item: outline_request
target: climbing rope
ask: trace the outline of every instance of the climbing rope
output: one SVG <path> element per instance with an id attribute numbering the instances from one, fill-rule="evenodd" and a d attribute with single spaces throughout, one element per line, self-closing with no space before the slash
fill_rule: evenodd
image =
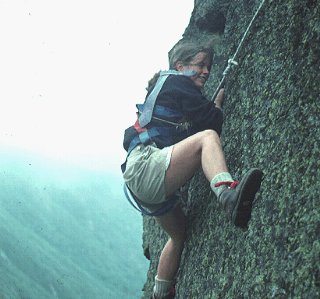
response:
<path id="1" fill-rule="evenodd" d="M 244 41 L 246 38 L 251 27 L 258 15 L 261 9 L 265 2 L 265 0 L 262 0 L 259 6 L 249 24 L 246 30 L 243 35 L 241 40 L 232 58 L 229 59 L 228 62 L 227 66 L 223 73 L 223 76 L 214 94 L 211 99 L 212 102 L 216 97 L 219 91 L 222 87 L 229 72 L 233 65 L 236 65 L 237 67 L 238 63 L 236 60 L 236 58 L 242 46 Z"/>

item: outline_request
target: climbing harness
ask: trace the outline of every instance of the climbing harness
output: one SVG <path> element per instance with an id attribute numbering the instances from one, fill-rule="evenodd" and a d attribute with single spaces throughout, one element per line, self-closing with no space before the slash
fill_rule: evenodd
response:
<path id="1" fill-rule="evenodd" d="M 127 149 L 128 155 L 138 144 L 142 144 L 147 145 L 153 142 L 154 137 L 162 136 L 162 147 L 171 145 L 172 141 L 179 136 L 184 136 L 189 130 L 192 125 L 188 122 L 176 122 L 182 119 L 183 115 L 178 111 L 159 105 L 153 106 L 152 119 L 160 123 L 164 123 L 161 125 L 156 125 L 150 128 L 142 128 L 140 124 L 139 120 L 137 120 L 133 127 L 133 137 L 130 142 Z M 139 113 L 143 113 L 145 104 L 137 104 L 137 108 Z"/>
<path id="2" fill-rule="evenodd" d="M 261 9 L 265 2 L 265 0 L 262 0 L 258 8 L 255 13 L 242 37 L 242 38 L 232 58 L 229 59 L 228 62 L 227 66 L 223 73 L 223 76 L 216 90 L 211 99 L 211 101 L 214 101 L 219 91 L 222 87 L 224 84 L 226 78 L 231 68 L 235 65 L 236 65 L 237 67 L 238 63 L 236 60 L 236 59 L 241 47 L 242 47 L 243 43 L 246 38 L 251 27 L 258 15 Z"/>
<path id="3" fill-rule="evenodd" d="M 154 88 L 147 98 L 144 104 L 136 104 L 139 114 L 138 119 L 133 127 L 135 131 L 132 133 L 133 137 L 127 149 L 128 154 L 139 144 L 147 145 L 151 143 L 154 137 L 162 136 L 162 147 L 171 145 L 174 138 L 180 136 L 178 135 L 184 136 L 191 126 L 190 122 L 185 121 L 181 121 L 183 118 L 183 114 L 179 111 L 166 107 L 160 105 L 156 105 L 156 99 L 162 87 L 169 75 L 182 75 L 190 77 L 195 75 L 197 73 L 192 70 L 188 70 L 181 72 L 174 70 L 160 72 L 160 75 Z M 150 128 L 146 128 L 152 119 L 157 121 L 157 123 L 163 123 L 160 125 L 155 125 Z"/>
<path id="4" fill-rule="evenodd" d="M 181 136 L 189 130 L 191 125 L 189 122 L 179 122 L 183 117 L 182 112 L 159 105 L 156 105 L 156 99 L 162 87 L 169 75 L 183 75 L 189 77 L 193 76 L 197 73 L 193 70 L 187 70 L 180 72 L 175 70 L 161 71 L 155 86 L 147 98 L 144 104 L 138 104 L 136 105 L 139 112 L 139 116 L 134 126 L 130 129 L 133 136 L 127 148 L 128 157 L 130 153 L 138 144 L 150 145 L 153 141 L 153 137 L 162 136 L 162 146 L 167 146 L 171 145 L 174 137 Z M 159 208 L 152 212 L 142 206 L 139 200 L 128 187 L 125 183 L 124 186 L 124 192 L 127 199 L 133 207 L 144 215 L 153 216 L 159 216 L 165 214 L 174 207 L 178 200 L 178 194 L 175 194 L 169 197 Z M 150 128 L 145 128 L 153 119 L 166 125 L 154 126 Z M 122 172 L 124 172 L 126 167 L 126 162 L 121 165 Z"/>
<path id="5" fill-rule="evenodd" d="M 160 72 L 160 75 L 157 81 L 155 86 L 152 91 L 147 98 L 145 102 L 143 111 L 140 116 L 139 119 L 139 123 L 141 127 L 144 127 L 149 124 L 152 118 L 153 111 L 157 97 L 162 87 L 169 75 L 184 75 L 189 77 L 193 76 L 197 73 L 196 72 L 192 70 L 187 70 L 183 72 L 179 72 L 175 70 L 167 70 L 169 71 L 164 71 Z"/>

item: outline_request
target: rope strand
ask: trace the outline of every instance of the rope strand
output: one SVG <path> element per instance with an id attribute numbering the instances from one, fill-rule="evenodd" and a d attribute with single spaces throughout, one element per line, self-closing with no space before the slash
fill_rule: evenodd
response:
<path id="1" fill-rule="evenodd" d="M 228 64 L 226 68 L 223 73 L 223 76 L 216 90 L 211 99 L 211 101 L 214 101 L 219 91 L 222 87 L 229 72 L 233 65 L 238 65 L 238 63 L 236 60 L 236 58 L 242 46 L 245 39 L 246 38 L 251 27 L 258 15 L 261 9 L 265 2 L 265 0 L 262 0 L 259 6 L 249 24 L 246 30 L 243 35 L 241 40 L 233 56 L 233 57 L 228 60 Z"/>

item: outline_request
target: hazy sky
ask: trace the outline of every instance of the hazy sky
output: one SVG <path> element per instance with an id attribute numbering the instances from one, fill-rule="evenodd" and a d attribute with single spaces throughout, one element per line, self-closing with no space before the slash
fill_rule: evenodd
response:
<path id="1" fill-rule="evenodd" d="M 96 0 L 0 0 L 0 35 L 1 39 L 0 56 L 0 148 L 14 148 L 31 151 L 51 158 L 79 163 L 92 167 L 113 168 L 119 170 L 119 165 L 126 156 L 122 146 L 123 130 L 135 121 L 135 103 L 143 101 L 147 82 L 156 71 L 167 68 L 167 53 L 182 36 L 191 16 L 194 0 L 133 0 L 118 1 Z"/>

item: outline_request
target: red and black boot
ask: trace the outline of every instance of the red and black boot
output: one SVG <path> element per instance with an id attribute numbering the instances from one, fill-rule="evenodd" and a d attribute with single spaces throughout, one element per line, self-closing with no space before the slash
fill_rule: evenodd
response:
<path id="1" fill-rule="evenodd" d="M 248 171 L 242 179 L 241 182 L 220 182 L 214 185 L 218 187 L 222 185 L 226 185 L 228 187 L 222 191 L 218 198 L 226 212 L 229 219 L 238 227 L 247 228 L 249 220 L 251 219 L 251 214 L 254 200 L 255 196 L 259 189 L 262 181 L 263 174 L 261 170 L 255 168 Z"/>

